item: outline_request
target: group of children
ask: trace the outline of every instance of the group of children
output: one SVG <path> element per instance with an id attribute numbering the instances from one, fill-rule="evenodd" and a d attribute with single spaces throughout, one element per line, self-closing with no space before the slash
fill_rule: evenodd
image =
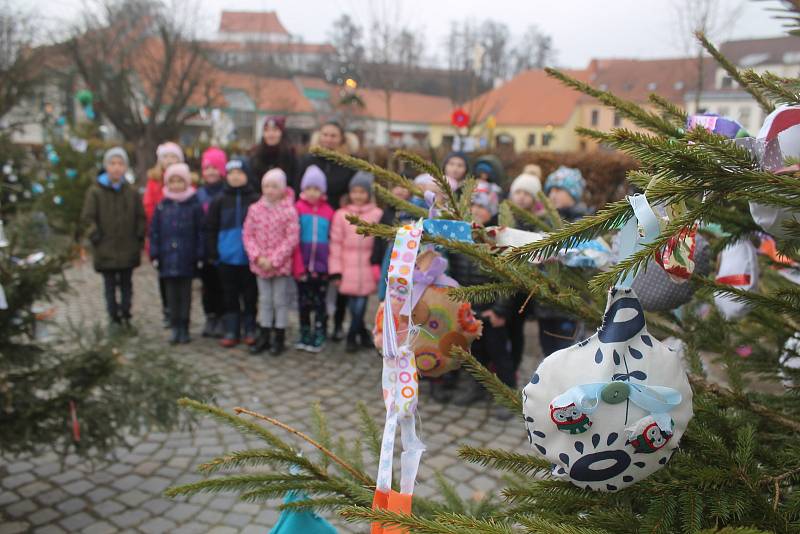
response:
<path id="1" fill-rule="evenodd" d="M 330 174 L 337 172 L 334 182 L 314 159 L 300 163 L 301 175 L 290 188 L 285 170 L 275 166 L 254 179 L 247 158 L 236 157 L 229 160 L 220 148 L 208 148 L 201 159 L 202 186 L 196 187 L 180 146 L 167 142 L 157 149 L 158 164 L 151 172 L 143 200 L 123 178 L 129 162 L 123 149 L 115 147 L 104 154 L 104 169 L 87 195 L 84 217 L 94 249 L 95 268 L 103 274 L 109 315 L 113 327 L 130 327 L 131 270 L 139 264 L 140 251 L 147 237 L 146 253 L 158 271 L 165 318 L 172 330 L 171 343 L 188 343 L 192 279 L 200 276 L 206 324 L 202 335 L 221 338 L 219 343 L 228 349 L 244 342 L 254 354 L 267 350 L 277 356 L 286 349 L 286 331 L 292 296 L 296 295 L 300 329 L 296 348 L 319 353 L 327 340 L 330 296 L 334 289 L 347 303 L 351 320 L 346 336 L 346 351 L 372 346 L 371 335 L 364 320 L 369 296 L 377 291 L 380 299 L 385 297 L 385 272 L 390 251 L 384 241 L 358 234 L 348 215 L 373 223 L 394 224 L 410 220 L 407 214 L 388 208 L 384 211 L 373 202 L 373 176 L 362 171 L 346 176 L 326 166 Z M 483 335 L 471 349 L 480 362 L 493 368 L 503 382 L 514 387 L 523 349 L 525 316 L 518 314 L 522 297 L 472 306 L 483 323 Z M 565 220 L 576 220 L 586 212 L 582 199 L 585 182 L 578 170 L 562 167 L 548 176 L 543 186 L 540 167 L 531 164 L 510 184 L 509 199 L 519 208 L 539 217 L 545 210 L 538 196 L 541 190 Z M 471 199 L 472 221 L 485 226 L 495 225 L 504 192 L 498 184 L 497 167 L 481 159 L 472 167 L 477 183 Z M 535 308 L 544 355 L 573 343 L 579 325 L 575 319 L 540 306 Z M 489 282 L 487 274 L 468 257 L 448 252 L 449 274 L 464 287 Z M 455 152 L 446 157 L 442 169 L 456 195 L 471 169 L 466 155 Z M 468 405 L 483 396 L 482 387 L 465 390 L 454 402 Z M 433 178 L 422 174 L 414 180 L 420 189 L 438 191 Z M 332 207 L 327 195 L 333 182 L 343 200 Z M 422 203 L 401 187 L 392 192 L 405 200 Z M 450 394 L 446 381 L 433 396 L 448 401 Z"/>

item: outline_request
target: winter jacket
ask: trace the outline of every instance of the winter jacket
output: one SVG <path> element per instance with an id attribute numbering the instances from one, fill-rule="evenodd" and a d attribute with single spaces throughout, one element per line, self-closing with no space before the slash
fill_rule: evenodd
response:
<path id="1" fill-rule="evenodd" d="M 263 198 L 250 206 L 244 223 L 243 240 L 245 249 L 250 260 L 250 270 L 257 276 L 263 278 L 269 278 L 277 276 L 289 276 L 292 271 L 292 264 L 293 254 L 299 243 L 299 224 L 297 212 L 293 204 L 293 195 L 287 194 L 284 199 L 274 205 L 269 205 Z M 260 257 L 264 257 L 272 263 L 272 268 L 266 271 L 257 264 Z"/>
<path id="2" fill-rule="evenodd" d="M 194 277 L 198 262 L 204 260 L 205 242 L 202 205 L 195 194 L 182 202 L 166 198 L 161 201 L 156 208 L 150 224 L 149 239 L 149 255 L 152 260 L 158 260 L 159 277 L 163 278 L 180 277 Z"/>
<path id="3" fill-rule="evenodd" d="M 328 202 L 335 210 L 341 207 L 341 198 L 347 194 L 350 180 L 355 173 L 353 170 L 321 157 L 309 153 L 304 155 L 297 170 L 295 177 L 295 181 L 293 185 L 296 192 L 299 192 L 299 186 L 306 168 L 312 165 L 317 165 L 325 174 L 327 181 L 327 196 Z"/>
<path id="4" fill-rule="evenodd" d="M 152 219 L 156 208 L 163 198 L 163 173 L 156 168 L 148 171 L 148 179 L 142 201 L 143 203 L 148 225 Z"/>
<path id="5" fill-rule="evenodd" d="M 331 276 L 340 276 L 342 281 L 338 291 L 343 295 L 356 296 L 366 296 L 372 294 L 376 289 L 376 281 L 372 273 L 372 265 L 371 260 L 374 237 L 358 235 L 356 226 L 347 221 L 346 216 L 352 214 L 369 223 L 379 223 L 383 211 L 372 202 L 361 206 L 350 204 L 337 211 L 334 215 L 331 227 L 331 243 L 329 263 L 329 272 Z"/>
<path id="6" fill-rule="evenodd" d="M 206 251 L 208 259 L 213 262 L 218 262 L 223 264 L 244 266 L 250 264 L 245 250 L 242 239 L 243 225 L 249 206 L 258 200 L 259 195 L 253 191 L 249 184 L 237 188 L 233 188 L 226 184 L 222 193 L 211 202 L 206 222 L 207 247 Z"/>
<path id="7" fill-rule="evenodd" d="M 208 214 L 209 207 L 214 198 L 222 194 L 225 187 L 225 182 L 222 180 L 214 184 L 207 184 L 199 188 L 198 189 L 196 195 L 202 207 L 204 214 Z"/>
<path id="8" fill-rule="evenodd" d="M 300 232 L 299 245 L 295 250 L 293 265 L 293 275 L 299 279 L 308 274 L 327 275 L 328 270 L 330 227 L 334 212 L 328 203 L 323 200 L 313 204 L 300 197 L 295 206 L 299 219 Z"/>
<path id="9" fill-rule="evenodd" d="M 268 145 L 262 141 L 250 149 L 249 163 L 252 171 L 253 178 L 258 181 L 258 190 L 260 190 L 260 183 L 263 176 L 266 172 L 274 168 L 281 168 L 291 180 L 295 175 L 297 163 L 295 149 L 283 141 L 275 146 Z"/>
<path id="10" fill-rule="evenodd" d="M 134 268 L 140 264 L 141 252 L 145 236 L 146 220 L 141 197 L 135 189 L 123 180 L 118 189 L 112 187 L 102 173 L 98 181 L 87 190 L 82 212 L 81 218 L 92 246 L 95 270 L 100 271 Z"/>

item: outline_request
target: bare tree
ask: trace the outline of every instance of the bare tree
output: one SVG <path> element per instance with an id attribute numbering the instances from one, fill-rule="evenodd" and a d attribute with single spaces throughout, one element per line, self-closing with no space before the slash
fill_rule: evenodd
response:
<path id="1" fill-rule="evenodd" d="M 540 69 L 553 64 L 555 60 L 556 55 L 551 36 L 543 33 L 536 25 L 530 25 L 519 39 L 512 53 L 513 61 L 512 73 L 516 74 L 523 71 L 531 69 Z"/>
<path id="2" fill-rule="evenodd" d="M 336 50 L 339 62 L 346 64 L 351 65 L 350 69 L 356 69 L 363 61 L 365 57 L 365 50 L 363 44 L 363 28 L 357 24 L 348 14 L 342 14 L 339 18 L 334 21 L 332 28 L 329 34 L 330 41 Z"/>
<path id="3" fill-rule="evenodd" d="M 395 62 L 400 65 L 407 71 L 411 71 L 420 66 L 424 48 L 424 44 L 415 33 L 407 29 L 402 29 L 395 38 Z"/>
<path id="4" fill-rule="evenodd" d="M 480 68 L 482 78 L 486 81 L 492 84 L 507 77 L 509 70 L 509 53 L 510 33 L 507 25 L 497 21 L 487 20 L 481 25 L 480 32 L 480 43 L 483 49 Z"/>
<path id="5" fill-rule="evenodd" d="M 43 75 L 42 61 L 42 49 L 34 47 L 35 26 L 31 17 L 27 14 L 10 7 L 6 1 L 0 4 L 0 119 L 4 116 L 34 90 Z"/>
<path id="6" fill-rule="evenodd" d="M 449 96 L 454 103 L 462 103 L 475 97 L 484 86 L 479 77 L 479 70 L 476 60 L 481 47 L 479 30 L 473 21 L 467 19 L 460 22 L 456 21 L 451 22 L 450 29 L 445 41 L 446 61 L 449 74 Z M 470 83 L 464 83 L 466 73 Z"/>
<path id="7" fill-rule="evenodd" d="M 673 0 L 675 34 L 684 53 L 696 57 L 697 65 L 697 78 L 695 96 L 695 109 L 699 109 L 700 105 L 701 94 L 704 88 L 705 66 L 705 52 L 703 48 L 694 36 L 695 32 L 701 31 L 712 41 L 725 37 L 733 28 L 741 13 L 744 6 L 743 2 L 739 0 Z"/>
<path id="8" fill-rule="evenodd" d="M 160 2 L 145 0 L 107 0 L 98 6 L 87 7 L 66 46 L 69 57 L 74 63 L 82 80 L 95 95 L 97 111 L 108 119 L 127 141 L 136 143 L 136 173 L 141 179 L 154 160 L 155 148 L 160 141 L 177 137 L 184 124 L 201 108 L 211 107 L 218 93 L 215 81 L 199 43 L 191 34 L 192 17 L 175 17 L 175 5 L 166 10 Z"/>

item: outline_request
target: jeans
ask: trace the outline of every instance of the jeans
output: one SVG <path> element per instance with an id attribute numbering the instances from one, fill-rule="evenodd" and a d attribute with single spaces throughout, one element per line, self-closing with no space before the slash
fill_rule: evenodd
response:
<path id="1" fill-rule="evenodd" d="M 158 277 L 159 290 L 159 294 L 161 299 L 162 309 L 164 311 L 165 317 L 168 312 L 168 304 L 166 286 L 164 278 Z"/>
<path id="2" fill-rule="evenodd" d="M 326 298 L 327 311 L 329 315 L 333 314 L 334 320 L 334 327 L 341 328 L 347 311 L 348 305 L 347 307 L 348 296 L 341 294 L 335 285 L 331 284 L 328 288 Z"/>
<path id="3" fill-rule="evenodd" d="M 192 277 L 168 277 L 163 279 L 171 324 L 173 328 L 188 324 L 190 317 L 192 290 Z"/>
<path id="4" fill-rule="evenodd" d="M 328 289 L 328 283 L 327 279 L 309 279 L 298 283 L 298 296 L 299 320 L 301 328 L 310 330 L 311 326 L 311 313 L 315 313 L 315 330 L 324 330 L 326 326 L 327 316 L 326 296 Z"/>
<path id="5" fill-rule="evenodd" d="M 104 281 L 106 305 L 108 314 L 111 321 L 118 321 L 122 319 L 130 319 L 131 315 L 132 295 L 132 269 L 123 269 L 121 270 L 111 270 L 101 271 Z M 117 287 L 120 291 L 120 301 L 117 300 Z"/>
<path id="6" fill-rule="evenodd" d="M 488 368 L 490 364 L 493 365 L 496 375 L 503 383 L 512 388 L 516 389 L 516 371 L 511 354 L 508 349 L 509 336 L 506 326 L 497 328 L 493 327 L 488 319 L 483 319 L 483 331 L 482 336 L 472 343 L 471 352 L 481 364 Z"/>
<path id="7" fill-rule="evenodd" d="M 285 329 L 288 322 L 288 307 L 289 286 L 292 280 L 287 276 L 279 276 L 270 278 L 257 278 L 259 297 L 259 323 L 264 328 L 270 328 Z"/>
<path id="8" fill-rule="evenodd" d="M 215 316 L 220 317 L 225 311 L 223 299 L 224 299 L 224 292 L 222 286 L 219 270 L 216 265 L 206 264 L 201 272 L 202 286 L 202 301 L 204 313 L 208 316 Z"/>
<path id="9" fill-rule="evenodd" d="M 354 336 L 360 334 L 365 331 L 364 315 L 365 315 L 368 299 L 366 296 L 348 296 L 347 299 L 349 309 L 351 317 L 351 321 L 348 332 L 348 336 Z"/>

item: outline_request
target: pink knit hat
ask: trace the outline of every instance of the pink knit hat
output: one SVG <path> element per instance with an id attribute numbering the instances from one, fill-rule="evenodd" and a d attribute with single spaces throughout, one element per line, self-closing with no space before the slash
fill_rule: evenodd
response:
<path id="1" fill-rule="evenodd" d="M 187 164 L 183 163 L 176 163 L 170 165 L 166 170 L 164 174 L 164 183 L 166 184 L 171 176 L 177 176 L 183 179 L 186 184 L 188 188 L 192 186 L 192 182 L 189 168 Z"/>
<path id="2" fill-rule="evenodd" d="M 226 171 L 227 157 L 224 151 L 217 147 L 210 147 L 204 151 L 202 155 L 201 168 L 204 169 L 209 166 L 211 166 L 217 169 L 223 179 L 226 175 Z"/>
<path id="3" fill-rule="evenodd" d="M 178 158 L 180 162 L 184 162 L 185 160 L 183 152 L 180 146 L 173 142 L 165 142 L 157 147 L 156 155 L 158 159 L 161 159 L 164 155 L 169 154 L 173 154 Z"/>
<path id="4" fill-rule="evenodd" d="M 284 171 L 279 168 L 273 168 L 265 173 L 262 178 L 262 186 L 265 184 L 270 182 L 275 183 L 281 187 L 281 188 L 285 188 L 287 183 L 287 177 Z"/>

